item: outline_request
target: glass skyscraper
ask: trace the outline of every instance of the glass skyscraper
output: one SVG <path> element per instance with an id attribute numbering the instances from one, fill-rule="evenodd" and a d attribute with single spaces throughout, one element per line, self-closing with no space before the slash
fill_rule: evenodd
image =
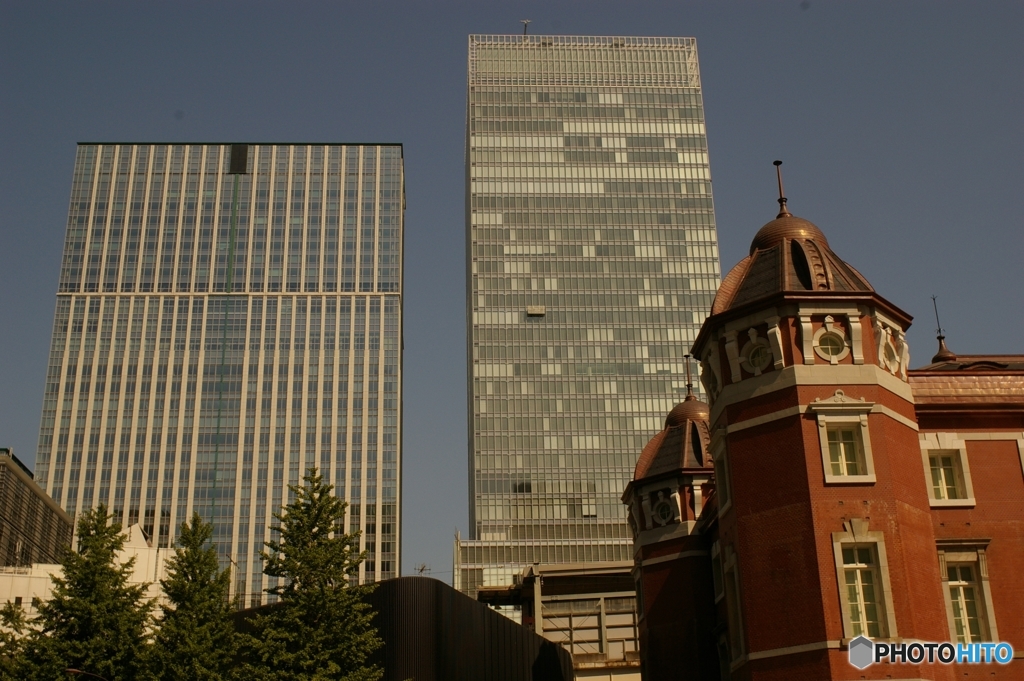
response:
<path id="1" fill-rule="evenodd" d="M 350 504 L 346 529 L 360 530 L 368 558 L 360 569 L 360 580 L 373 581 L 398 575 L 400 555 L 402 329 L 403 157 L 400 145 L 81 144 L 77 153 L 37 453 L 36 480 L 71 515 L 103 503 L 125 524 L 139 523 L 156 547 L 170 546 L 181 523 L 197 511 L 214 522 L 214 538 L 223 566 L 232 566 L 232 591 L 241 606 L 257 604 L 268 583 L 259 558 L 274 513 L 289 500 L 287 485 L 299 483 L 307 467 L 316 466 Z"/>
<path id="2" fill-rule="evenodd" d="M 696 44 L 693 38 L 660 38 L 474 35 L 469 38 L 467 144 L 467 226 L 470 536 L 455 543 L 455 585 L 470 594 L 483 586 L 506 586 L 525 564 L 630 560 L 632 542 L 620 498 L 643 446 L 662 426 L 666 413 L 685 396 L 685 355 L 710 308 L 720 274 Z"/>

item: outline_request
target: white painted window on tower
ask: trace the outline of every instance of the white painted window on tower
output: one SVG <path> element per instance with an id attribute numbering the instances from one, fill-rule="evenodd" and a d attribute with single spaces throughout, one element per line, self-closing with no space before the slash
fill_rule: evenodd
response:
<path id="1" fill-rule="evenodd" d="M 921 451 L 927 491 L 931 507 L 970 507 L 976 504 L 974 495 L 967 444 L 964 440 L 952 433 L 921 433 Z"/>
<path id="2" fill-rule="evenodd" d="M 933 498 L 939 500 L 949 500 L 966 498 L 958 452 L 936 452 L 929 455 L 931 479 Z"/>
<path id="3" fill-rule="evenodd" d="M 873 484 L 876 480 L 874 469 L 868 419 L 874 404 L 861 398 L 849 397 L 841 390 L 836 390 L 834 396 L 826 399 L 817 399 L 808 405 L 808 410 L 816 415 L 825 484 Z"/>
<path id="4" fill-rule="evenodd" d="M 950 598 L 952 606 L 955 632 L 958 643 L 973 643 L 986 640 L 985 633 L 985 619 L 983 615 L 983 601 L 980 588 L 976 580 L 978 572 L 976 564 L 947 564 Z"/>
<path id="5" fill-rule="evenodd" d="M 853 636 L 866 635 L 872 638 L 885 637 L 885 627 L 882 609 L 882 593 L 874 545 L 861 546 L 843 546 L 842 553 L 844 572 L 844 583 L 849 610 L 850 626 Z"/>
<path id="6" fill-rule="evenodd" d="M 863 449 L 860 442 L 860 433 L 857 427 L 829 427 L 827 436 L 831 471 L 833 476 L 849 476 L 864 475 L 866 471 L 863 454 Z"/>

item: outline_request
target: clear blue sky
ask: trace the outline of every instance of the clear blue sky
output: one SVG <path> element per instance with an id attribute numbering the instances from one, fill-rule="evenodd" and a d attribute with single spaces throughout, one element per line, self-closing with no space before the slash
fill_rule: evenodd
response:
<path id="1" fill-rule="evenodd" d="M 33 463 L 75 147 L 78 141 L 399 141 L 405 144 L 408 209 L 406 213 L 404 571 L 426 562 L 440 579 L 450 580 L 451 540 L 456 527 L 467 529 L 463 168 L 467 34 L 521 32 L 520 19 L 531 19 L 531 33 L 695 36 L 698 42 L 723 270 L 745 256 L 754 232 L 776 212 L 773 159 L 783 158 L 790 209 L 822 227 L 835 251 L 865 274 L 879 292 L 918 319 L 909 336 L 915 365 L 926 364 L 935 347 L 930 295 L 938 295 L 950 346 L 960 353 L 1024 353 L 1024 288 L 1020 268 L 1024 238 L 1024 2 L 678 2 L 2 2 L 0 11 L 0 443 Z"/>

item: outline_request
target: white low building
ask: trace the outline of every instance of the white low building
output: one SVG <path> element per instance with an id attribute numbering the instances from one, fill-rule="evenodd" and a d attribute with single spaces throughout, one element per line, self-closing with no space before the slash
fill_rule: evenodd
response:
<path id="1" fill-rule="evenodd" d="M 36 600 L 43 601 L 49 599 L 53 588 L 52 575 L 61 575 L 61 566 L 56 564 L 34 564 L 28 567 L 0 567 L 0 604 L 11 602 L 22 605 L 28 618 L 38 613 L 33 604 Z M 133 574 L 130 580 L 131 584 L 150 583 L 146 595 L 160 604 L 164 602 L 164 596 L 158 580 L 166 579 L 166 562 L 174 553 L 174 549 L 151 547 L 140 526 L 136 524 L 123 531 L 127 536 L 124 546 L 117 559 L 122 564 L 135 557 Z"/>

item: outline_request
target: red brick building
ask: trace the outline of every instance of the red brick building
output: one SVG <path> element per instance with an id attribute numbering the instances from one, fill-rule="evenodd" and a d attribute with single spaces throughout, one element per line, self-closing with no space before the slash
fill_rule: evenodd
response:
<path id="1" fill-rule="evenodd" d="M 665 427 L 644 450 L 624 496 L 633 529 L 644 680 L 711 679 L 778 681 L 830 679 L 1024 679 L 1024 356 L 956 356 L 942 343 L 931 364 L 911 371 L 906 332 L 912 320 L 832 251 L 824 234 L 814 224 L 790 214 L 781 198 L 781 213 L 756 234 L 748 256 L 726 276 L 693 348 L 710 406 L 689 398 L 670 413 Z M 1008 665 L 876 664 L 861 670 L 849 664 L 848 642 L 860 635 L 883 642 L 1008 641 L 1016 655 Z"/>

